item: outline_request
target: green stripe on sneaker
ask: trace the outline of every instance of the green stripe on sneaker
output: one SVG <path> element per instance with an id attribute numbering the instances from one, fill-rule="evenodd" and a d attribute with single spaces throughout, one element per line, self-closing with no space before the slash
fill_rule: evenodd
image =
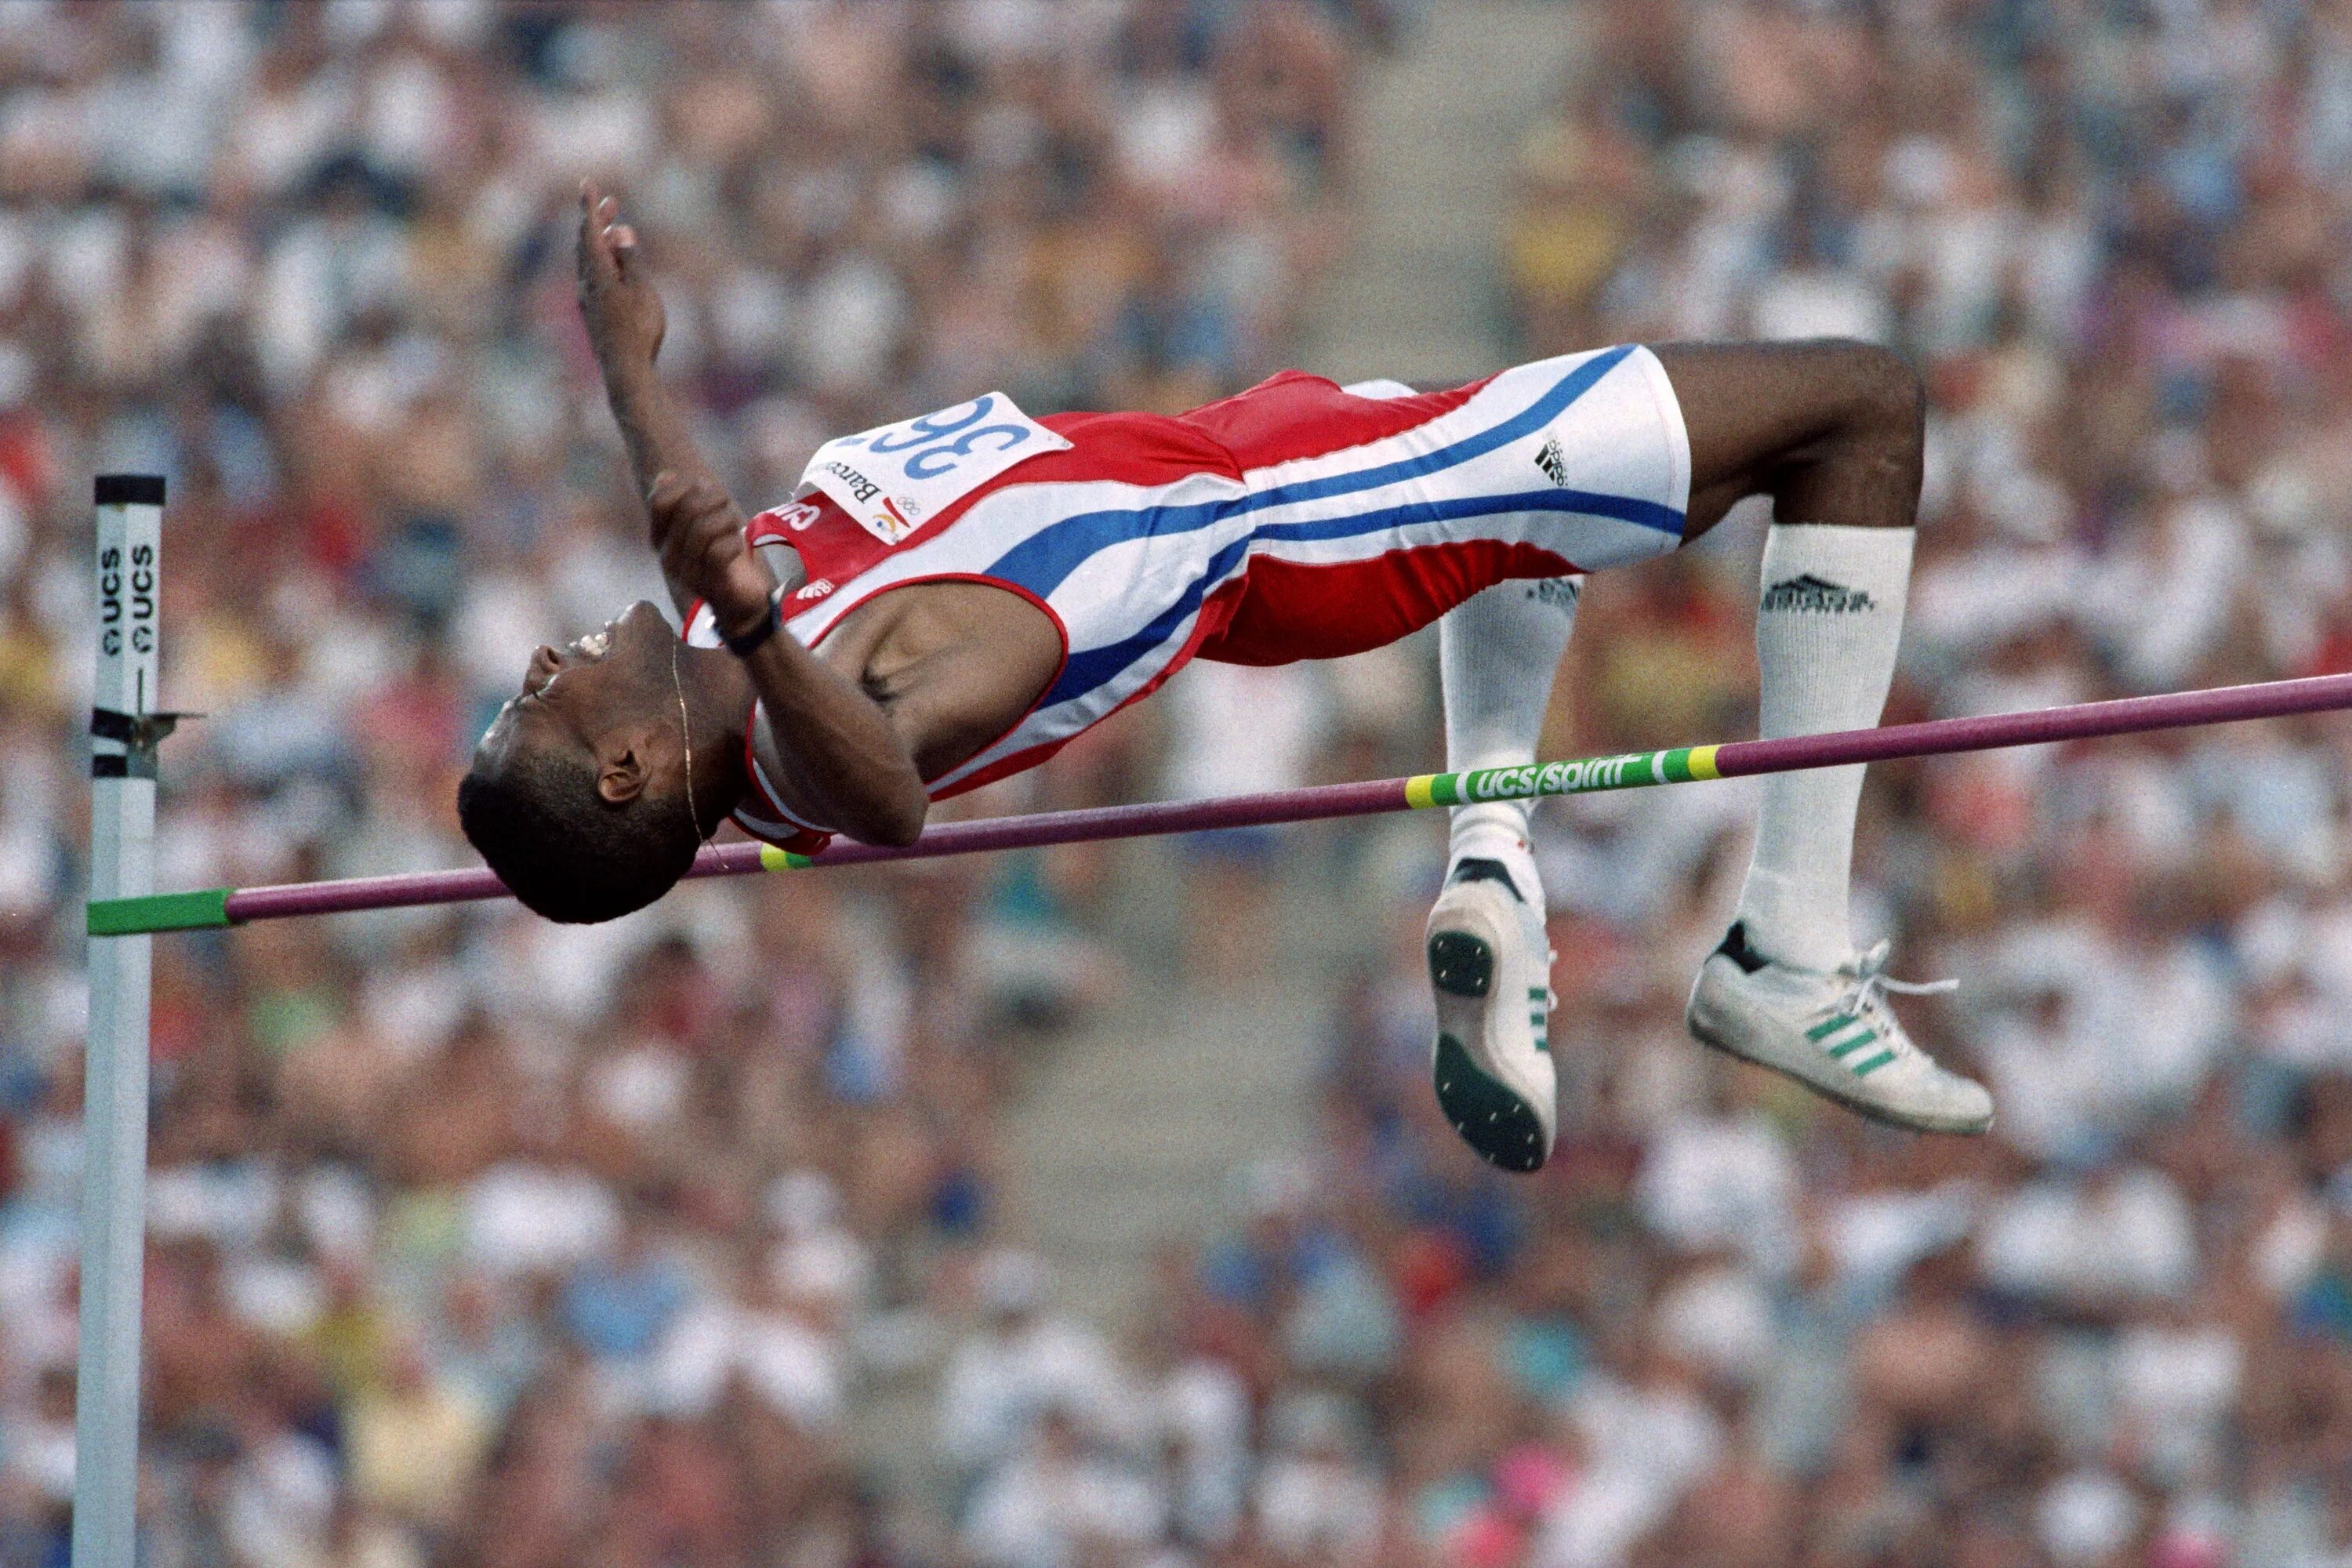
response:
<path id="1" fill-rule="evenodd" d="M 1830 1036 L 1857 1021 L 1852 1015 L 1839 1014 L 1806 1031 L 1806 1037 L 1811 1042 L 1819 1043 Z"/>
<path id="2" fill-rule="evenodd" d="M 1865 1077 L 1872 1072 L 1895 1060 L 1895 1053 L 1888 1048 L 1864 1061 L 1853 1066 L 1853 1070 L 1857 1078 Z"/>
<path id="3" fill-rule="evenodd" d="M 1876 1032 L 1873 1029 L 1865 1029 L 1861 1033 L 1829 1047 L 1826 1053 L 1833 1059 L 1842 1059 L 1876 1038 Z"/>

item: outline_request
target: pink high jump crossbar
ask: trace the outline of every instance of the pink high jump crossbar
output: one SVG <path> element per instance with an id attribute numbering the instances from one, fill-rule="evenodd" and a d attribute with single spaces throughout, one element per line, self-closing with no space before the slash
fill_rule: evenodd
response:
<path id="1" fill-rule="evenodd" d="M 1725 742 L 1490 770 L 1429 774 L 1192 801 L 1140 804 L 940 824 L 906 847 L 877 847 L 840 840 L 812 856 L 750 843 L 704 847 L 688 877 L 703 878 L 920 859 L 1079 842 L 1349 817 L 1506 798 L 1530 798 L 1771 773 L 2352 709 L 2352 673 L 1787 738 Z M 93 935 L 135 934 L 241 924 L 258 920 L 469 901 L 511 896 L 489 869 L 477 868 L 305 883 L 206 889 L 91 902 L 89 927 Z"/>

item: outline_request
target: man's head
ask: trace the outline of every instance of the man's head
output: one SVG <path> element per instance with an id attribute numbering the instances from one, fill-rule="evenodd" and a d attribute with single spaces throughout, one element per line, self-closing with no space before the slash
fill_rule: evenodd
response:
<path id="1" fill-rule="evenodd" d="M 541 646 L 531 657 L 520 694 L 506 705 L 481 740 L 457 797 L 461 826 L 489 866 L 529 908 L 553 921 L 579 923 L 614 919 L 658 900 L 690 866 L 701 837 L 687 795 L 675 635 L 654 605 L 641 602 L 605 626 L 562 650 Z"/>

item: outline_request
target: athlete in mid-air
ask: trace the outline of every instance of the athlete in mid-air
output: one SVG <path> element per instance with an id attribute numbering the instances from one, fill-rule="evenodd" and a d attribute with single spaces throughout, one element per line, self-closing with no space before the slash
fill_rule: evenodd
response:
<path id="1" fill-rule="evenodd" d="M 824 445 L 793 499 L 747 520 L 712 476 L 655 371 L 666 319 L 633 234 L 593 185 L 583 190 L 578 259 L 581 306 L 685 637 L 644 602 L 572 647 L 534 652 L 520 691 L 484 735 L 458 797 L 464 830 L 525 904 L 558 921 L 610 920 L 660 898 L 726 818 L 767 842 L 809 850 L 832 835 L 902 845 L 920 832 L 929 802 L 1033 766 L 1196 658 L 1260 665 L 1352 655 L 1439 621 L 1449 770 L 1529 763 L 1576 609 L 1575 574 L 1653 558 L 1700 536 L 1744 496 L 1772 498 L 1757 632 L 1765 736 L 1871 726 L 1887 694 L 1905 605 L 1923 447 L 1920 384 L 1900 358 L 1858 342 L 1623 346 L 1529 363 L 1446 392 L 1335 384 L 1293 371 L 1188 414 L 1025 414 L 1000 393 Z M 1861 766 L 1768 777 L 1752 863 L 1734 921 L 1696 980 L 1687 1021 L 1700 1041 L 1791 1077 L 1867 1116 L 1916 1130 L 1974 1133 L 1990 1125 L 1990 1095 L 1919 1051 L 1888 1006 L 1884 943 L 1857 954 L 1848 931 L 1848 883 Z M 1447 1117 L 1482 1157 L 1513 1171 L 1540 1166 L 1556 1129 L 1545 909 L 1523 803 L 1496 800 L 1454 809 L 1448 871 L 1426 934 L 1438 1013 L 1433 1081 Z"/>

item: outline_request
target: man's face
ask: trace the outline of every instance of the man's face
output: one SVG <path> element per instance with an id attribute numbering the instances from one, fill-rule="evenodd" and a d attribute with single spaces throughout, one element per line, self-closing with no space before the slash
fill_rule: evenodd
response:
<path id="1" fill-rule="evenodd" d="M 655 605 L 642 600 L 604 626 L 562 648 L 542 645 L 530 658 L 520 692 L 506 703 L 478 745 L 478 761 L 498 771 L 510 755 L 550 748 L 575 752 L 598 770 L 601 780 L 622 753 L 632 753 L 640 767 L 656 770 L 638 782 L 640 788 L 667 789 L 681 770 L 677 746 L 646 743 L 654 735 L 668 735 L 677 723 L 673 681 L 676 635 Z"/>

